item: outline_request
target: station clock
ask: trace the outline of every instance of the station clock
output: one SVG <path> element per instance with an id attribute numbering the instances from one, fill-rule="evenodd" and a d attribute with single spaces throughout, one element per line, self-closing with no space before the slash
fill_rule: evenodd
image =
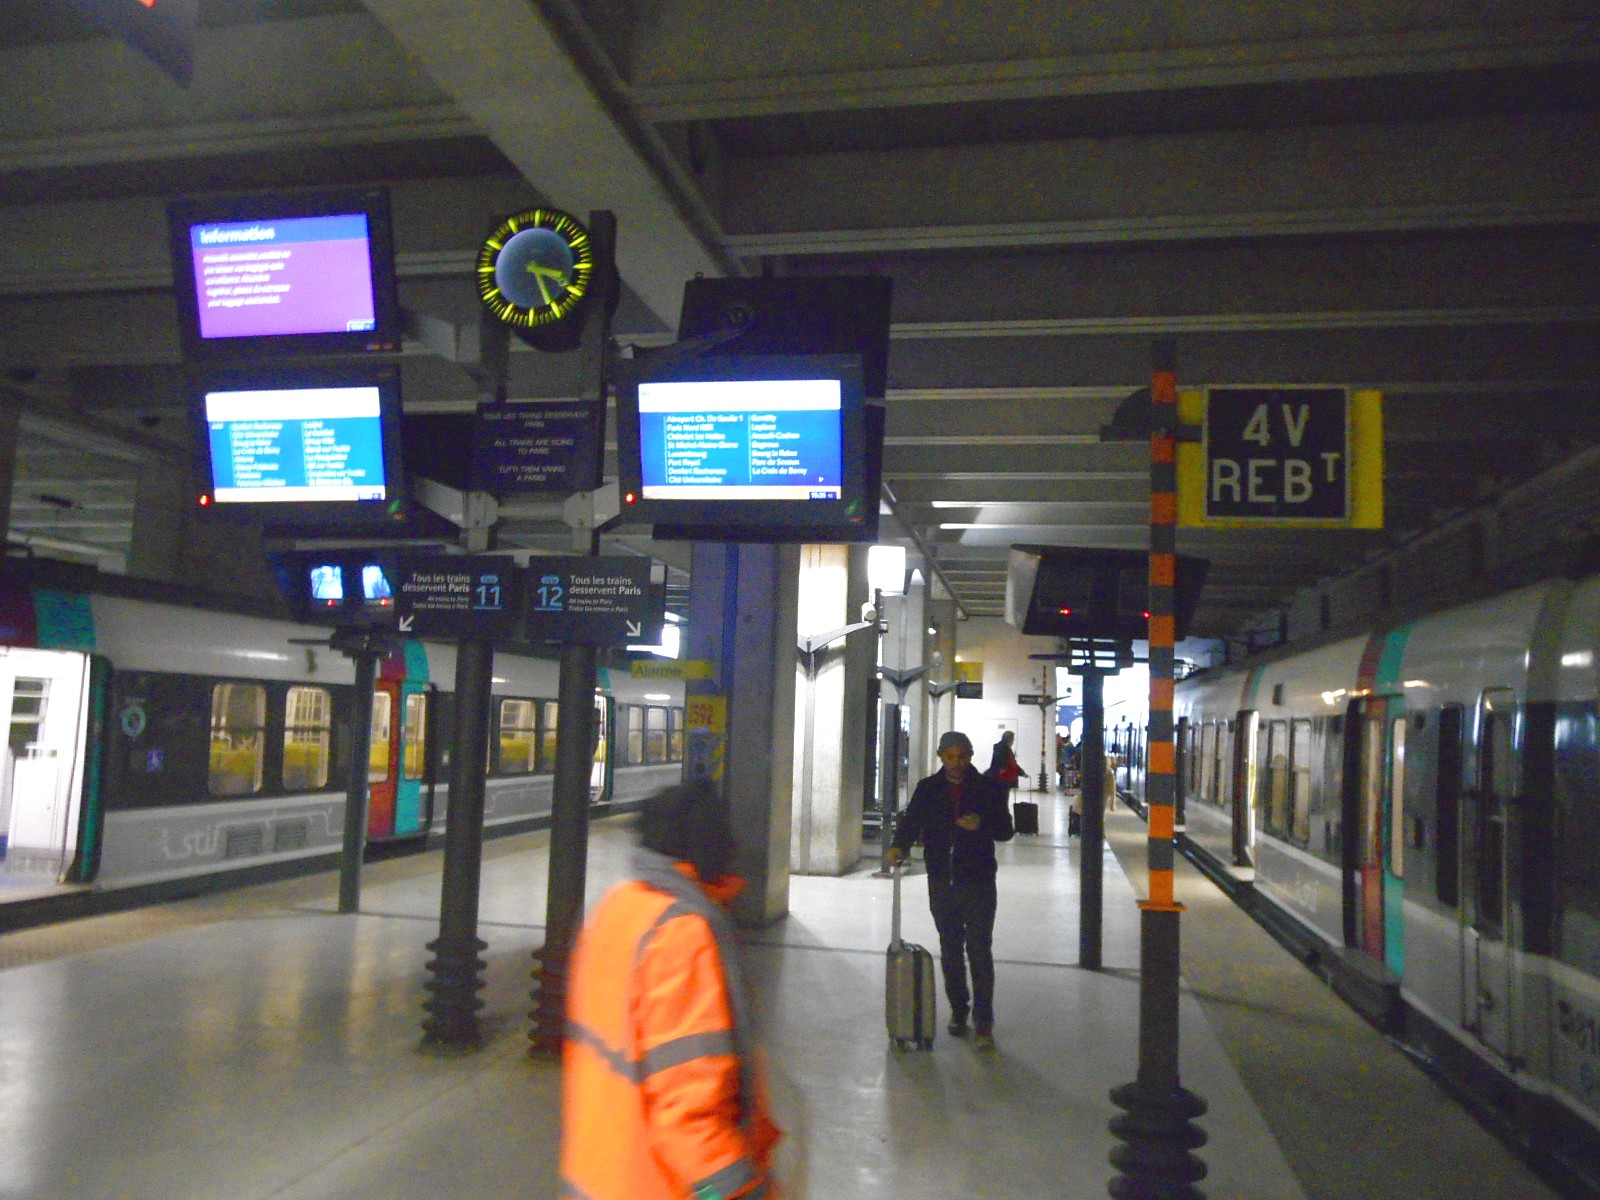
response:
<path id="1" fill-rule="evenodd" d="M 560 324 L 577 314 L 594 280 L 597 265 L 594 245 L 585 227 L 567 213 L 552 208 L 536 208 L 514 214 L 498 224 L 485 240 L 477 257 L 476 276 L 479 295 L 485 307 L 504 323 L 524 332 Z"/>

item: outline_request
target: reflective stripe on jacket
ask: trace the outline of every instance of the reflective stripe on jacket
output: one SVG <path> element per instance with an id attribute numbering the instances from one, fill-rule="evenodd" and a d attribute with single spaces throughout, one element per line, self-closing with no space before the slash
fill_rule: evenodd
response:
<path id="1" fill-rule="evenodd" d="M 617 885 L 599 902 L 581 934 L 571 962 L 563 1069 L 562 1196 L 580 1200 L 767 1200 L 770 1156 L 780 1134 L 768 1115 L 761 1075 L 748 1030 L 730 921 L 706 895 L 688 867 L 642 849 L 635 854 L 641 878 Z"/>

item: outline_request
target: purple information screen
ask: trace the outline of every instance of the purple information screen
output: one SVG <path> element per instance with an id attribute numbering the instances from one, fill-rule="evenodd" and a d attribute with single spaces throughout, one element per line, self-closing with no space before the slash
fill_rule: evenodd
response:
<path id="1" fill-rule="evenodd" d="M 371 331 L 376 327 L 375 302 L 367 215 L 363 213 L 193 225 L 190 234 L 201 338 L 209 339 Z"/>

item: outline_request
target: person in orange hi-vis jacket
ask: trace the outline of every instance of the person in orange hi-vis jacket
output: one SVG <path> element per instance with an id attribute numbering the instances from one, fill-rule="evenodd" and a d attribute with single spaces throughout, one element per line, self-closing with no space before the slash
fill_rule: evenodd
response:
<path id="1" fill-rule="evenodd" d="M 778 1200 L 770 1162 L 781 1132 L 769 1115 L 764 1068 L 753 1032 L 733 924 L 725 908 L 745 882 L 730 873 L 734 847 L 728 806 L 717 784 L 695 780 L 659 792 L 642 803 L 632 876 L 604 895 L 586 922 L 571 959 L 563 1062 L 561 1200 Z"/>

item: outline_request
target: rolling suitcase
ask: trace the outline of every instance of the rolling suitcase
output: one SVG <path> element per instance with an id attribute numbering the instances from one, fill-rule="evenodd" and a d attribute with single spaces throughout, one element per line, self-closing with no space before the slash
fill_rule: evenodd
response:
<path id="1" fill-rule="evenodd" d="M 901 938 L 901 867 L 892 870 L 893 885 L 892 938 L 887 952 L 886 975 L 886 1021 L 889 1038 L 898 1049 L 929 1049 L 933 1048 L 937 1018 L 934 963 L 930 951 L 923 947 L 906 942 Z"/>
<path id="2" fill-rule="evenodd" d="M 1039 831 L 1039 808 L 1036 802 L 1017 800 L 1014 804 L 1014 825 L 1016 834 L 1037 835 Z"/>

